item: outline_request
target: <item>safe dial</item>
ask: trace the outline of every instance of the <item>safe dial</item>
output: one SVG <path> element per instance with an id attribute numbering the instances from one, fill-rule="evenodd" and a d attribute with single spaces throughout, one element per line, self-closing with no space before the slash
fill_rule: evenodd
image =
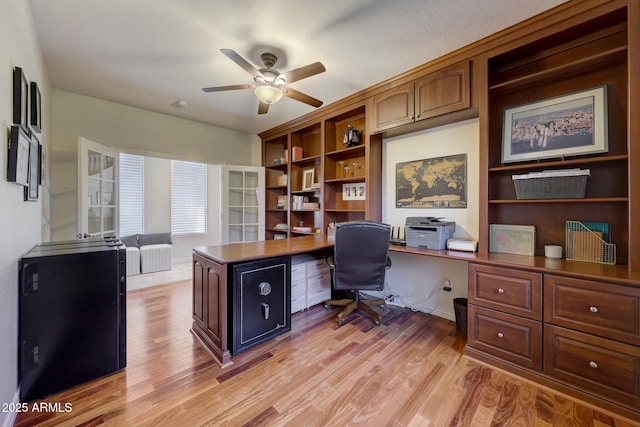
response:
<path id="1" fill-rule="evenodd" d="M 267 282 L 263 282 L 259 284 L 259 289 L 260 295 L 265 296 L 270 294 L 272 289 L 270 284 Z"/>

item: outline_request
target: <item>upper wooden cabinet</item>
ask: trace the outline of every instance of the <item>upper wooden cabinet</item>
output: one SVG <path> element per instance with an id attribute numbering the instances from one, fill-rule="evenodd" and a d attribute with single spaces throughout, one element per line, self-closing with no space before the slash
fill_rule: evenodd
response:
<path id="1" fill-rule="evenodd" d="M 414 81 L 387 90 L 373 97 L 374 132 L 378 132 L 414 122 L 462 110 L 471 107 L 470 66 L 470 61 L 465 61 L 427 75 Z"/>

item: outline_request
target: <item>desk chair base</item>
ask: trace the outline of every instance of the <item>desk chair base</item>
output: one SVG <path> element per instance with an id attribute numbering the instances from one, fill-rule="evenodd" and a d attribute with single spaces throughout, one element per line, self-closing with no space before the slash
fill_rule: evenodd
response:
<path id="1" fill-rule="evenodd" d="M 342 326 L 344 317 L 345 317 L 355 310 L 358 309 L 364 312 L 374 319 L 374 325 L 379 327 L 382 315 L 370 307 L 377 306 L 384 307 L 386 301 L 382 300 L 362 300 L 358 291 L 354 291 L 354 299 L 329 300 L 325 302 L 325 308 L 329 309 L 333 306 L 341 306 L 346 308 L 337 315 L 337 322 L 338 326 Z"/>

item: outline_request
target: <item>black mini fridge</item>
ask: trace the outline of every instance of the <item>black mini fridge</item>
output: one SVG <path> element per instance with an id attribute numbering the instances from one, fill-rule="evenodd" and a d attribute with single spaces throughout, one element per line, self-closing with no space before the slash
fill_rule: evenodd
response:
<path id="1" fill-rule="evenodd" d="M 22 402 L 27 402 L 115 372 L 126 367 L 126 248 L 116 239 L 89 239 L 81 241 L 49 242 L 37 246 L 21 258 L 19 280 L 19 368 L 20 398 Z"/>

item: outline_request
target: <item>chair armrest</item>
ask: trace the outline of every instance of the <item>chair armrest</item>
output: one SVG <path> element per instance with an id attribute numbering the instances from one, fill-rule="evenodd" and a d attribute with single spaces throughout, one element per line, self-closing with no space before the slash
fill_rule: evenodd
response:
<path id="1" fill-rule="evenodd" d="M 335 264 L 333 255 L 329 255 L 328 257 L 327 255 L 326 261 L 332 271 L 333 270 L 335 269 Z"/>

